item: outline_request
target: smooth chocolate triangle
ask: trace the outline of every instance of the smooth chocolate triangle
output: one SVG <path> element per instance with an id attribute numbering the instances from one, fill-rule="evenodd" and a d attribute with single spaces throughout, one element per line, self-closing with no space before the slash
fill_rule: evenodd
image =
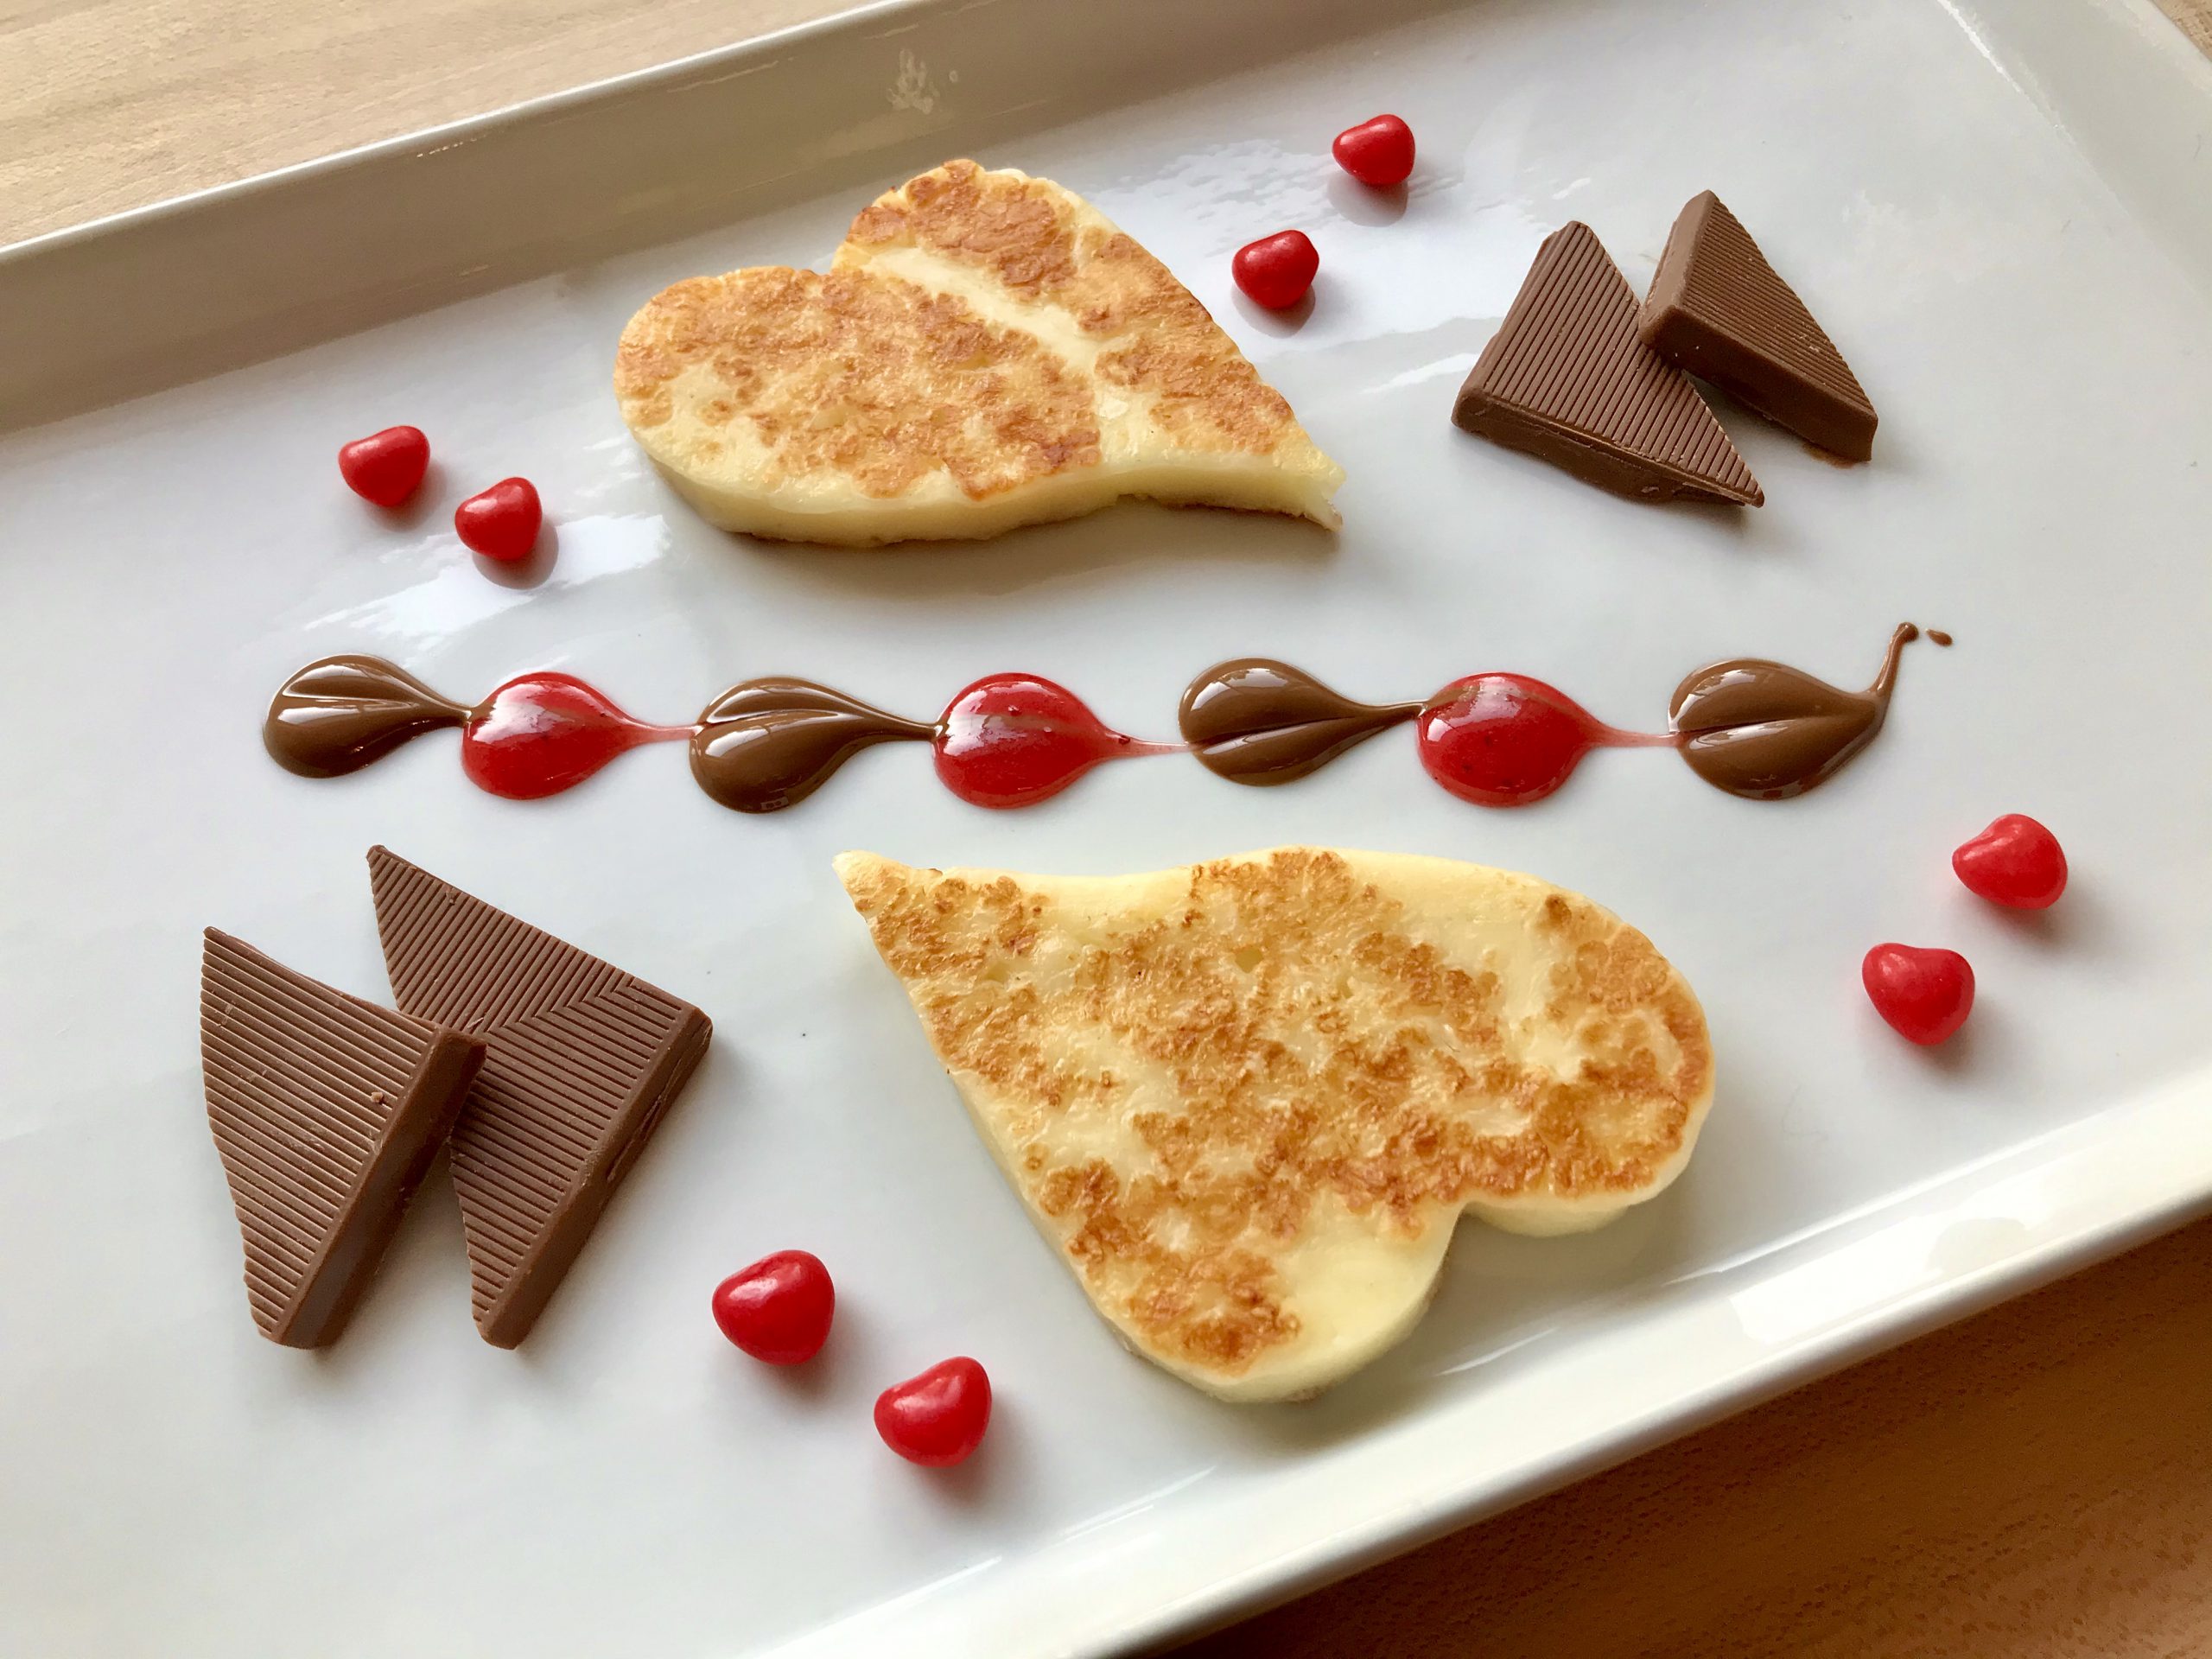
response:
<path id="1" fill-rule="evenodd" d="M 483 1045 L 456 1032 L 355 999 L 287 968 L 230 936 L 209 928 L 202 950 L 201 1043 L 207 1115 L 244 1237 L 245 1283 L 253 1319 L 265 1337 L 286 1345 L 312 1349 L 335 1339 L 372 1277 L 405 1208 L 454 1122 L 484 1055 Z"/>
<path id="2" fill-rule="evenodd" d="M 523 1340 L 577 1255 L 610 1197 L 704 1052 L 712 1027 L 701 1010 L 478 899 L 378 846 L 369 855 L 378 924 L 394 994 L 402 1008 L 480 1037 L 489 1052 L 452 1139 L 452 1168 L 470 1262 L 474 1317 L 486 1341 L 509 1348 Z"/>
<path id="3" fill-rule="evenodd" d="M 1675 221 L 1638 321 L 1640 337 L 1669 362 L 1718 386 L 1745 406 L 1840 457 L 1855 461 L 1869 459 L 1878 416 L 1850 367 L 1795 291 L 1777 275 L 1742 225 L 1713 192 L 1704 192 L 1687 204 Z"/>
<path id="4" fill-rule="evenodd" d="M 1458 394 L 1454 423 L 1472 433 L 1548 460 L 1591 483 L 1643 500 L 1688 499 L 1757 505 L 1764 500 L 1760 486 L 1689 380 L 1645 346 L 1637 335 L 1637 302 L 1629 285 L 1586 224 L 1571 222 L 1545 240 L 1508 314 Z"/>

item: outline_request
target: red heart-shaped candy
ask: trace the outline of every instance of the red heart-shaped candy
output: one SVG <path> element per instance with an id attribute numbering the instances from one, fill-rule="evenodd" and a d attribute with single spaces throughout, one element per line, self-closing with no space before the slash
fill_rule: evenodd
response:
<path id="1" fill-rule="evenodd" d="M 528 480 L 512 476 L 463 501 L 455 510 L 454 525 L 461 540 L 474 551 L 499 563 L 518 563 L 527 558 L 535 546 L 542 522 L 542 508 L 537 493 Z"/>
<path id="2" fill-rule="evenodd" d="M 1404 181 L 1413 169 L 1415 156 L 1414 138 L 1408 124 L 1395 114 L 1382 114 L 1340 132 L 1332 143 L 1332 155 L 1344 169 L 1363 183 L 1377 188 L 1394 186 Z"/>
<path id="3" fill-rule="evenodd" d="M 1953 1035 L 1968 1017 L 1974 996 L 1974 976 L 1966 958 L 1953 950 L 1885 943 L 1870 949 L 1862 963 L 1862 979 L 1868 996 L 1885 1020 L 1909 1040 L 1922 1046 L 1939 1044 Z"/>
<path id="4" fill-rule="evenodd" d="M 400 505 L 416 492 L 426 474 L 430 453 L 427 437 L 417 427 L 400 424 L 342 445 L 338 458 L 342 479 L 355 493 L 379 506 L 392 508 Z"/>
<path id="5" fill-rule="evenodd" d="M 1271 310 L 1286 310 L 1294 306 L 1307 294 L 1319 268 L 1318 252 L 1311 240 L 1300 231 L 1287 230 L 1255 240 L 1239 249 L 1232 257 L 1232 275 L 1238 287 L 1256 303 Z"/>
<path id="6" fill-rule="evenodd" d="M 1986 830 L 1955 849 L 1951 866 L 1965 887 L 1990 902 L 2010 908 L 2044 909 L 2054 904 L 2065 890 L 2069 872 L 2063 851 L 2055 836 L 2039 822 L 2019 813 L 1998 817 Z"/>
<path id="7" fill-rule="evenodd" d="M 725 1279 L 714 1292 L 712 1305 L 715 1321 L 728 1340 L 752 1357 L 776 1365 L 797 1364 L 812 1357 L 825 1342 L 834 1315 L 834 1287 L 823 1263 L 809 1251 L 786 1250 L 770 1255 Z"/>
<path id="8" fill-rule="evenodd" d="M 971 1357 L 950 1358 L 884 1391 L 874 1406 L 874 1422 L 882 1439 L 892 1450 L 910 1461 L 929 1466 L 947 1466 L 962 1462 L 976 1450 L 988 1428 L 991 1408 L 991 1388 L 984 1369 Z"/>

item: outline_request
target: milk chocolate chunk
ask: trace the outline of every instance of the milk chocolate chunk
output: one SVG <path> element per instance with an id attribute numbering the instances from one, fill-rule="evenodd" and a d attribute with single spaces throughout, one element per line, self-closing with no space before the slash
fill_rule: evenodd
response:
<path id="1" fill-rule="evenodd" d="M 284 1345 L 312 1349 L 336 1339 L 373 1274 L 405 1208 L 454 1122 L 486 1051 L 482 1044 L 457 1032 L 358 1000 L 283 966 L 234 938 L 209 928 L 202 950 L 201 1039 L 207 1109 L 244 1239 L 245 1285 L 253 1319 L 264 1336 Z"/>
<path id="2" fill-rule="evenodd" d="M 1764 498 L 1755 478 L 1690 381 L 1643 344 L 1637 333 L 1637 304 L 1632 290 L 1587 225 L 1573 221 L 1545 240 L 1509 312 L 1459 393 L 1452 418 L 1461 429 L 1542 458 L 1600 487 L 1646 500 L 1693 499 L 1758 505 Z"/>
<path id="3" fill-rule="evenodd" d="M 1687 203 L 1675 223 L 1637 325 L 1641 339 L 1670 364 L 1719 387 L 1739 403 L 1840 457 L 1858 462 L 1868 459 L 1877 423 L 1876 411 L 1845 359 L 1794 290 L 1779 276 L 1733 213 L 1709 190 Z"/>
<path id="4" fill-rule="evenodd" d="M 609 1198 L 705 1052 L 712 1026 L 700 1009 L 483 902 L 378 846 L 368 855 L 378 924 L 394 994 L 402 1009 L 480 1037 L 489 1050 L 452 1137 L 452 1169 L 471 1267 L 474 1313 L 481 1336 L 494 1346 L 512 1347 L 524 1339 L 582 1249 Z"/>

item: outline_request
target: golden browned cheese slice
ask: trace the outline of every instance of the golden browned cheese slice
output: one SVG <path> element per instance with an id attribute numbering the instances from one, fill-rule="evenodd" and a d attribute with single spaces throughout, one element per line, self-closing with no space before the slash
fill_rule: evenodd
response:
<path id="1" fill-rule="evenodd" d="M 1396 1342 L 1421 1316 L 1462 1211 L 1514 1230 L 1548 1234 L 1599 1225 L 1664 1188 L 1686 1165 L 1711 1097 L 1714 1071 L 1705 1019 L 1690 987 L 1642 934 L 1589 899 L 1528 876 L 1441 859 L 1292 847 L 1149 874 L 1088 879 L 913 868 L 861 852 L 841 855 L 836 868 L 990 1148 L 1039 1226 L 1128 1346 L 1198 1387 L 1232 1401 L 1303 1397 L 1335 1382 Z"/>
<path id="2" fill-rule="evenodd" d="M 1080 197 L 1050 181 L 955 160 L 882 196 L 857 217 L 827 273 L 766 266 L 677 283 L 638 311 L 622 334 L 613 380 L 625 420 L 652 460 L 702 515 L 721 528 L 788 539 L 849 544 L 994 535 L 1017 525 L 1076 516 L 1125 497 L 1284 512 L 1336 527 L 1331 499 L 1343 476 L 1194 296 L 1152 255 Z"/>

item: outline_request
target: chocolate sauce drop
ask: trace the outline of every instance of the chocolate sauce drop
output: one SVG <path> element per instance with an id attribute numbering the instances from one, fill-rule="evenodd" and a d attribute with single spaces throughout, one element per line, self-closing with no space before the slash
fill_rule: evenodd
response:
<path id="1" fill-rule="evenodd" d="M 1202 765 L 1233 782 L 1258 786 L 1286 784 L 1306 777 L 1346 750 L 1390 727 L 1414 720 L 1424 708 L 1419 702 L 1373 706 L 1348 699 L 1299 669 L 1274 659 L 1246 658 L 1217 664 L 1191 682 L 1181 700 L 1179 719 L 1182 734 Z"/>
<path id="2" fill-rule="evenodd" d="M 1954 641 L 1953 636 L 1946 631 L 1930 628 L 1925 631 L 1925 637 L 1938 647 L 1948 647 L 1953 645 Z"/>
<path id="3" fill-rule="evenodd" d="M 372 657 L 345 655 L 321 659 L 292 674 L 272 699 L 262 728 L 264 745 L 270 755 L 288 770 L 308 778 L 329 778 L 355 772 L 425 731 L 463 725 L 471 711 L 447 699 L 392 663 Z"/>
<path id="4" fill-rule="evenodd" d="M 1885 718 L 1902 648 L 1920 632 L 1906 622 L 1895 630 L 1877 679 L 1866 691 L 1848 691 L 1828 684 L 1792 667 L 1764 659 L 1731 659 L 1697 671 L 1679 684 L 1670 702 L 1670 721 L 1686 761 L 1704 780 L 1728 792 L 1752 799 L 1784 799 L 1803 793 L 1833 776 L 1878 733 Z"/>
<path id="5" fill-rule="evenodd" d="M 741 811 L 765 814 L 804 800 L 859 750 L 887 741 L 932 740 L 936 729 L 930 724 L 902 719 L 815 682 L 778 677 L 747 681 L 725 690 L 703 710 L 690 742 L 690 767 L 699 785 L 718 803 Z"/>

